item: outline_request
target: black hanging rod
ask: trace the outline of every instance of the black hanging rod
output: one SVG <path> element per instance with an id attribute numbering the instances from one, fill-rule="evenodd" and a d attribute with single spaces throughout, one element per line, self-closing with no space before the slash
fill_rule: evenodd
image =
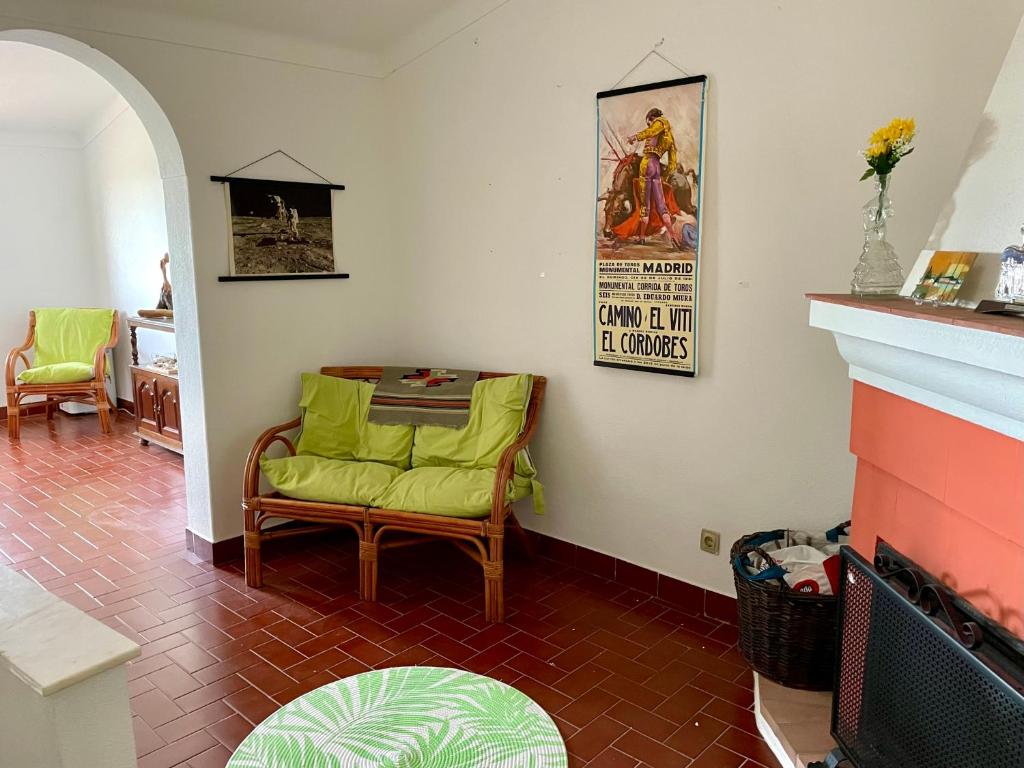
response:
<path id="1" fill-rule="evenodd" d="M 334 190 L 346 190 L 345 185 L 314 182 L 285 181 L 279 180 L 257 179 L 243 177 L 211 176 L 210 181 L 224 183 L 257 183 L 284 184 L 314 188 L 328 188 Z"/>
<path id="2" fill-rule="evenodd" d="M 218 276 L 218 282 L 250 282 L 265 281 L 288 280 L 311 280 L 334 279 L 350 279 L 349 273 L 294 273 L 292 274 L 274 274 L 252 275 L 226 275 Z"/>

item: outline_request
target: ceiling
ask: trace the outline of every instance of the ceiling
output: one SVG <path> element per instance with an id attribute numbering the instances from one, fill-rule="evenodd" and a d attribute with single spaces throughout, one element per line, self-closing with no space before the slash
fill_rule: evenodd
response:
<path id="1" fill-rule="evenodd" d="M 460 0 L 133 0 L 90 0 L 96 4 L 136 12 L 147 12 L 189 17 L 201 22 L 239 26 L 266 34 L 300 39 L 366 53 L 375 53 L 400 41 L 440 14 L 458 5 Z"/>
<path id="2" fill-rule="evenodd" d="M 64 55 L 33 45 L 11 42 L 0 42 L 0 133 L 42 135 L 63 139 L 57 143 L 80 146 L 89 140 L 104 124 L 102 119 L 113 111 L 120 112 L 126 105 L 115 89 L 92 70 Z"/>
<path id="3" fill-rule="evenodd" d="M 382 78 L 511 0 L 0 0 L 4 12 L 23 21 L 57 25 L 70 31 L 81 30 L 168 43 L 337 71 L 348 74 Z"/>
<path id="4" fill-rule="evenodd" d="M 100 30 L 119 35 L 158 40 L 360 74 L 382 77 L 509 0 L 3 0 L 5 8 L 27 20 L 67 24 L 69 29 Z M 0 42 L 0 133 L 5 143 L 83 146 L 128 106 L 118 93 L 94 71 L 56 52 L 23 43 Z"/>

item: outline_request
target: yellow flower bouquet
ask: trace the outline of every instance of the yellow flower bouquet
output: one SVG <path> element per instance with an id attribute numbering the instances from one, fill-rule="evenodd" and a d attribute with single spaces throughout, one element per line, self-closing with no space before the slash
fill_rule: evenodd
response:
<path id="1" fill-rule="evenodd" d="M 904 274 L 895 251 L 886 238 L 886 221 L 893 216 L 893 207 L 888 192 L 891 172 L 901 159 L 913 151 L 912 143 L 916 133 L 915 121 L 911 118 L 896 118 L 886 126 L 878 129 L 871 135 L 867 147 L 862 153 L 869 167 L 862 176 L 861 181 L 875 176 L 876 194 L 863 207 L 865 238 L 860 259 L 855 269 L 851 287 L 855 295 L 898 295 L 904 280 Z"/>
<path id="2" fill-rule="evenodd" d="M 867 148 L 863 151 L 863 155 L 869 166 L 861 177 L 862 181 L 876 175 L 883 176 L 888 175 L 902 158 L 910 154 L 914 149 L 911 144 L 916 134 L 916 125 L 913 118 L 895 118 L 891 123 L 875 131 L 870 137 Z"/>

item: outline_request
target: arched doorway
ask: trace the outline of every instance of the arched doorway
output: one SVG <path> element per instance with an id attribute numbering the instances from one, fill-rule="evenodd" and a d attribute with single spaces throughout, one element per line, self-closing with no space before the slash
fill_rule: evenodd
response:
<path id="1" fill-rule="evenodd" d="M 18 42 L 41 47 L 67 56 L 92 70 L 119 92 L 141 121 L 155 150 L 163 187 L 168 244 L 171 255 L 171 275 L 174 288 L 175 320 L 180 378 L 182 420 L 186 446 L 184 463 L 189 529 L 206 540 L 212 540 L 210 489 L 199 339 L 199 330 L 187 181 L 184 160 L 178 140 L 168 118 L 148 90 L 130 73 L 115 61 L 100 51 L 70 37 L 42 30 L 0 30 L 0 41 Z"/>

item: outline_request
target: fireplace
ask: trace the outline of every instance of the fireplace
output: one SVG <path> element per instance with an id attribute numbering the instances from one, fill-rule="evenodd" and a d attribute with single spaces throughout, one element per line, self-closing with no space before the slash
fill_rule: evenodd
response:
<path id="1" fill-rule="evenodd" d="M 845 584 L 862 612 L 846 616 L 837 696 L 794 691 L 755 677 L 755 714 L 759 730 L 784 768 L 802 768 L 825 759 L 838 741 L 848 754 L 847 768 L 1024 766 L 1021 663 L 1024 633 L 1024 320 L 975 314 L 963 308 L 919 305 L 907 299 L 811 294 L 810 325 L 830 332 L 853 380 L 850 449 L 857 461 L 852 508 L 852 546 L 846 563 L 857 584 Z M 976 628 L 983 642 L 973 650 L 961 644 Z M 890 556 L 878 572 L 871 562 L 876 555 Z M 917 571 L 923 581 L 915 583 L 909 571 Z M 953 608 L 945 619 L 942 601 Z"/>
<path id="2" fill-rule="evenodd" d="M 857 459 L 852 512 L 852 545 L 869 559 L 882 539 L 913 559 L 995 621 L 1024 639 L 1024 319 L 980 315 L 958 308 L 919 306 L 908 300 L 815 295 L 811 302 L 811 325 L 831 332 L 853 380 L 850 449 Z"/>
<path id="3" fill-rule="evenodd" d="M 849 548 L 843 555 L 840 601 L 840 652 L 832 710 L 832 734 L 839 746 L 821 766 L 849 765 L 859 768 L 1020 768 L 1024 765 L 1024 645 L 991 619 L 987 618 L 904 556 L 882 542 L 873 564 Z"/>

